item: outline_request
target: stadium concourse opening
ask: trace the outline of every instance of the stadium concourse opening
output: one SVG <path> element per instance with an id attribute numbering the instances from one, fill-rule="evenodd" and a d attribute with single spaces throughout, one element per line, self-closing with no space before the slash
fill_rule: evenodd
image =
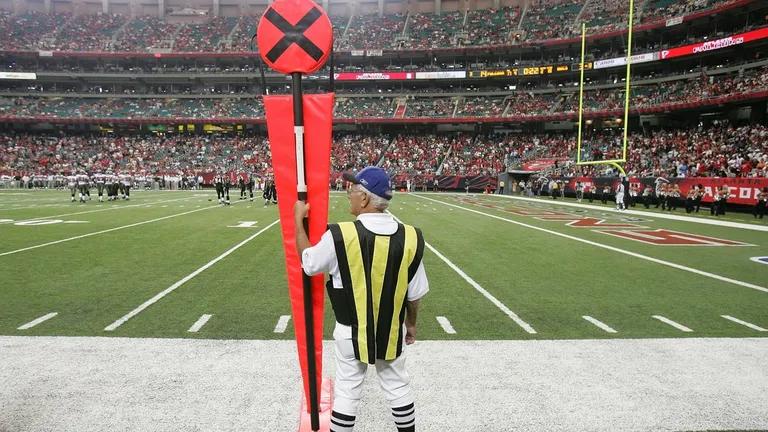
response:
<path id="1" fill-rule="evenodd" d="M 505 431 L 768 430 L 766 358 L 768 354 L 768 219 L 768 3 L 757 0 L 634 0 L 524 0 L 405 2 L 318 2 L 333 24 L 333 64 L 300 77 L 306 95 L 334 92 L 327 222 L 352 221 L 342 173 L 376 165 L 390 175 L 394 195 L 387 209 L 397 221 L 420 228 L 425 238 L 423 264 L 431 287 L 419 312 L 417 342 L 406 347 L 419 431 Z M 263 97 L 293 94 L 295 82 L 265 68 L 251 45 L 259 19 L 271 2 L 63 1 L 0 1 L 0 430 L 297 430 L 302 383 L 295 338 L 297 322 L 288 296 L 279 209 L 290 198 L 278 194 Z M 366 382 L 355 431 L 395 430 L 372 376 Z M 333 312 L 326 306 L 323 317 L 323 376 L 334 377 Z M 316 44 L 311 28 L 281 20 L 284 31 L 306 30 L 304 37 Z"/>

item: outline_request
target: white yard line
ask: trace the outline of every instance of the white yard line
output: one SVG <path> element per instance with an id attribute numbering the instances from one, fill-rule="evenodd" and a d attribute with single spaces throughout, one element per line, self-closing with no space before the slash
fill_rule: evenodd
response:
<path id="1" fill-rule="evenodd" d="M 152 205 L 169 202 L 191 199 L 193 197 L 189 197 L 185 198 L 178 198 L 171 200 L 164 200 L 155 202 L 136 204 L 120 206 L 115 206 L 106 208 L 102 208 L 91 210 L 47 216 L 42 216 L 33 218 L 23 219 L 24 220 L 41 220 L 76 215 L 87 214 L 107 211 L 121 209 L 150 205 Z"/>
<path id="2" fill-rule="evenodd" d="M 50 313 L 40 317 L 17 328 L 19 330 L 26 330 L 44 322 L 58 315 L 57 311 Z"/>
<path id="3" fill-rule="evenodd" d="M 436 319 L 440 325 L 447 334 L 456 334 L 455 330 L 448 319 L 446 317 L 442 316 L 437 316 Z"/>
<path id="4" fill-rule="evenodd" d="M 212 266 L 261 234 L 279 222 L 279 218 L 261 230 L 247 238 L 204 265 L 167 288 L 148 300 L 127 314 L 115 321 L 104 329 L 106 331 L 113 331 L 130 319 L 137 315 L 173 291 Z"/>
<path id="5" fill-rule="evenodd" d="M 740 324 L 757 331 L 762 332 L 768 332 L 768 329 L 766 329 L 756 325 L 739 319 L 728 315 L 721 315 L 721 317 L 736 323 Z"/>
<path id="6" fill-rule="evenodd" d="M 0 257 L 53 245 L 84 238 L 111 232 L 142 225 L 160 221 L 185 215 L 213 208 L 221 207 L 218 205 L 214 205 L 194 210 L 174 214 L 153 219 L 117 227 L 94 232 L 72 237 L 40 244 L 19 249 L 0 253 Z"/>
<path id="7" fill-rule="evenodd" d="M 590 316 L 582 316 L 583 319 L 589 322 L 608 333 L 612 333 L 613 334 L 617 333 L 617 331 L 611 327 L 604 323 Z"/>
<path id="8" fill-rule="evenodd" d="M 278 321 L 274 329 L 274 333 L 284 333 L 286 330 L 291 317 L 290 315 L 283 315 L 281 316 L 280 316 Z"/>
<path id="9" fill-rule="evenodd" d="M 31 205 L 24 207 L 6 207 L 0 208 L 0 212 L 14 211 L 19 210 L 40 209 L 44 208 L 57 207 L 70 207 L 75 203 L 68 203 L 57 204 Z"/>
<path id="10" fill-rule="evenodd" d="M 663 316 L 657 315 L 653 315 L 652 317 L 675 328 L 684 332 L 693 332 L 693 330 L 685 326 L 667 318 Z"/>
<path id="11" fill-rule="evenodd" d="M 188 332 L 195 333 L 199 331 L 208 321 L 212 316 L 213 315 L 207 314 L 203 314 L 188 330 Z"/>
<path id="12" fill-rule="evenodd" d="M 726 227 L 746 229 L 758 231 L 768 232 L 768 225 L 758 225 L 736 222 L 732 222 L 695 217 L 638 210 L 626 210 L 616 214 L 640 216 L 704 224 Z M 561 201 L 547 201 L 542 199 L 522 197 L 507 195 L 492 195 L 490 196 L 511 200 L 534 202 L 541 204 L 574 207 L 609 212 L 614 212 L 612 208 L 607 207 Z M 456 196 L 461 194 L 452 194 Z"/>
<path id="13" fill-rule="evenodd" d="M 56 197 L 42 198 L 38 200 L 29 200 L 11 201 L 0 199 L 0 206 L 26 204 L 36 204 L 39 209 L 40 206 L 56 204 L 54 205 L 70 206 L 73 204 L 70 200 L 69 190 L 60 190 L 56 191 L 62 195 Z M 161 196 L 164 194 L 158 193 L 146 193 L 142 192 L 138 196 L 142 198 L 156 198 Z M 98 198 L 97 192 L 92 195 L 94 199 Z M 51 204 L 44 204 L 46 203 L 53 203 Z"/>
<path id="14" fill-rule="evenodd" d="M 429 243 L 425 242 L 425 246 L 437 256 L 468 283 L 473 287 L 523 329 L 530 334 L 537 334 L 536 330 L 529 324 L 520 318 L 519 316 L 480 285 L 446 257 L 437 250 Z M 393 215 L 392 215 L 398 222 L 403 223 L 400 219 Z"/>
<path id="15" fill-rule="evenodd" d="M 520 226 L 576 241 L 641 259 L 699 275 L 724 282 L 768 293 L 768 288 L 754 284 L 703 271 L 682 265 L 659 259 L 611 246 L 547 229 L 506 218 L 488 213 L 465 207 L 449 203 L 419 195 L 413 195 L 423 199 L 437 202 L 447 206 L 458 208 L 463 210 L 510 223 Z"/>

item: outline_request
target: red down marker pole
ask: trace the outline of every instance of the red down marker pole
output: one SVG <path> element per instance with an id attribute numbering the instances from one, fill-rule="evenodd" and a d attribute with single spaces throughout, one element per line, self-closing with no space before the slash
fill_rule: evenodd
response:
<path id="1" fill-rule="evenodd" d="M 308 198 L 305 157 L 303 90 L 302 92 L 302 74 L 314 72 L 320 69 L 325 63 L 330 55 L 333 42 L 332 26 L 326 13 L 311 0 L 276 0 L 266 10 L 259 23 L 257 31 L 257 41 L 261 57 L 266 64 L 276 71 L 291 75 L 295 149 L 296 175 L 296 190 L 298 199 L 307 202 Z M 313 300 L 312 278 L 302 271 L 304 328 L 306 339 L 306 357 L 310 422 L 312 431 L 319 431 L 319 403 L 315 338 L 315 322 Z M 306 217 L 303 222 L 305 231 L 309 234 L 309 221 Z"/>

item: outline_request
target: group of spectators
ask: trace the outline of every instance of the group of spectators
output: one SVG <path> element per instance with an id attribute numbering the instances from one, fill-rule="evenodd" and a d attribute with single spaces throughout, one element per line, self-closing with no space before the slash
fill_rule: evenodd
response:
<path id="1" fill-rule="evenodd" d="M 431 97 L 416 95 L 405 97 L 384 94 L 370 97 L 346 97 L 339 93 L 335 110 L 336 118 L 390 118 L 397 117 L 420 118 L 459 117 L 513 117 L 560 113 L 577 113 L 579 104 L 577 91 L 569 86 L 566 90 L 514 91 L 504 95 L 451 96 Z M 0 97 L 0 116 L 13 118 L 38 116 L 64 118 L 207 118 L 214 120 L 218 118 L 264 118 L 263 100 L 243 93 L 241 98 L 236 96 L 217 98 L 104 97 L 96 98 L 66 97 Z M 692 78 L 681 76 L 679 80 L 631 86 L 630 108 L 673 107 L 679 104 L 704 103 L 713 98 L 738 97 L 768 89 L 768 65 L 735 73 L 714 75 L 701 74 Z M 625 103 L 624 89 L 620 84 L 613 88 L 584 91 L 584 112 L 601 111 L 622 111 Z M 204 89 L 203 93 L 219 94 L 219 89 Z"/>
<path id="2" fill-rule="evenodd" d="M 231 170 L 247 170 L 257 172 L 271 172 L 271 158 L 267 140 L 263 137 L 211 135 L 206 136 L 190 135 L 92 136 L 13 134 L 2 134 L 0 138 L 0 173 L 20 173 L 51 174 L 70 173 L 80 169 L 91 171 L 104 171 L 109 170 L 154 173 L 173 173 L 181 171 L 187 173 L 207 172 L 224 168 Z"/>
<path id="3" fill-rule="evenodd" d="M 523 11 L 519 6 L 465 11 L 444 11 L 440 14 L 426 13 L 371 15 L 354 15 L 351 21 L 344 16 L 333 17 L 337 49 L 421 49 L 463 46 L 487 46 L 556 38 L 568 38 L 579 34 L 581 21 L 586 22 L 591 32 L 605 31 L 626 27 L 626 4 L 609 0 L 535 0 Z M 0 45 L 7 49 L 39 49 L 85 51 L 145 51 L 156 48 L 203 52 L 248 50 L 250 41 L 255 31 L 256 16 L 230 17 L 205 17 L 200 23 L 170 24 L 156 17 L 146 16 L 131 17 L 115 14 L 74 15 L 57 13 L 26 12 L 16 15 L 3 10 L 0 14 Z M 637 0 L 636 5 L 636 24 L 677 16 L 712 7 L 729 0 Z"/>
<path id="4" fill-rule="evenodd" d="M 729 177 L 768 177 L 768 126 L 757 124 L 746 126 L 734 127 L 725 122 L 717 122 L 712 127 L 683 130 L 652 132 L 645 136 L 633 137 L 630 147 L 628 168 L 640 175 L 665 175 L 673 177 L 710 176 Z"/>
<path id="5" fill-rule="evenodd" d="M 768 127 L 761 124 L 734 126 L 724 121 L 715 121 L 710 126 L 668 130 L 651 130 L 645 133 L 631 133 L 628 137 L 627 162 L 624 167 L 629 175 L 641 177 L 663 176 L 668 177 L 768 177 Z M 545 139 L 530 137 L 530 141 L 538 143 L 531 147 L 527 147 L 522 156 L 508 160 L 508 164 L 520 165 L 527 160 L 551 157 L 565 162 L 548 169 L 547 174 L 567 177 L 613 175 L 613 169 L 602 165 L 586 166 L 576 166 L 573 162 L 576 158 L 576 136 L 572 135 L 549 136 Z M 607 130 L 592 130 L 585 132 L 582 148 L 582 161 L 593 161 L 619 159 L 623 156 L 621 129 Z"/>
<path id="6" fill-rule="evenodd" d="M 238 17 L 215 17 L 203 23 L 195 24 L 189 24 L 182 27 L 174 39 L 173 50 L 185 52 L 194 51 L 212 52 L 217 51 L 222 51 L 224 47 L 219 46 L 219 43 L 228 38 L 238 21 Z M 246 40 L 250 39 L 251 34 Z"/>
<path id="7" fill-rule="evenodd" d="M 472 139 L 468 136 L 443 135 L 428 134 L 424 135 L 398 135 L 385 151 L 385 157 L 381 165 L 385 169 L 394 175 L 406 174 L 435 173 L 444 159 L 449 148 L 457 142 L 467 143 Z"/>
<path id="8" fill-rule="evenodd" d="M 487 136 L 481 135 L 471 139 L 467 137 L 455 140 L 451 145 L 450 152 L 441 165 L 441 174 L 446 175 L 472 176 L 485 175 L 495 175 L 505 171 L 505 157 L 511 153 L 511 141 L 508 137 L 498 136 Z"/>
<path id="9" fill-rule="evenodd" d="M 21 98 L 0 98 L 0 116 L 17 117 L 28 117 L 35 116 L 65 118 L 188 118 L 205 119 L 228 118 L 262 118 L 264 114 L 263 104 L 260 98 L 142 98 L 41 98 L 25 97 Z"/>
<path id="10" fill-rule="evenodd" d="M 358 169 L 361 167 L 376 165 L 382 160 L 383 153 L 389 146 L 391 139 L 387 134 L 377 135 L 343 134 L 335 136 L 332 147 L 331 160 L 331 165 L 336 172 L 341 172 L 352 169 Z"/>
<path id="11" fill-rule="evenodd" d="M 271 173 L 271 159 L 268 140 L 263 136 L 195 135 L 75 136 L 70 135 L 0 134 L 0 173 L 60 174 L 80 169 L 93 170 L 127 170 L 133 172 L 160 173 L 176 172 L 195 173 L 221 169 Z M 508 168 L 519 169 L 524 163 L 541 159 L 558 160 L 544 174 L 564 177 L 613 175 L 602 166 L 579 167 L 572 163 L 576 158 L 576 138 L 574 133 L 560 134 L 533 133 L 477 135 L 449 133 L 437 134 L 401 134 L 394 137 L 378 134 L 340 134 L 335 135 L 332 150 L 332 171 L 338 172 L 370 165 L 380 165 L 394 176 L 477 175 L 494 176 Z M 735 126 L 723 121 L 717 121 L 708 126 L 630 134 L 626 170 L 629 175 L 641 177 L 768 177 L 768 127 L 761 124 Z M 621 134 L 619 130 L 586 132 L 583 146 L 592 160 L 611 159 L 620 156 Z"/>

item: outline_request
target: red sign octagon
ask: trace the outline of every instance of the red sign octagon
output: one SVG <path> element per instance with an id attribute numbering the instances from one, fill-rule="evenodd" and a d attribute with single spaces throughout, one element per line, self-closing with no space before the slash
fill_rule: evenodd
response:
<path id="1" fill-rule="evenodd" d="M 276 0 L 266 10 L 259 22 L 257 30 L 257 43 L 261 57 L 266 64 L 276 71 L 287 74 L 296 72 L 305 73 L 315 72 L 323 66 L 330 54 L 333 42 L 333 33 L 331 23 L 326 13 L 313 0 Z"/>

